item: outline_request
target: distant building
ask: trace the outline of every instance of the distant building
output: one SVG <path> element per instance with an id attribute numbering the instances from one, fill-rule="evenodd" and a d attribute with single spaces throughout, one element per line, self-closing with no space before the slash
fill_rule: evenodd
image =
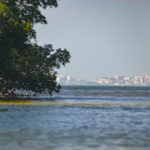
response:
<path id="1" fill-rule="evenodd" d="M 111 77 L 109 78 L 105 77 L 93 80 L 84 80 L 72 78 L 72 77 L 68 75 L 69 76 L 58 75 L 56 80 L 59 84 L 66 85 L 108 85 L 123 86 L 127 86 L 134 85 L 138 86 L 139 85 L 143 86 L 150 85 L 150 75 L 138 76 L 131 77 L 127 76 L 123 76 L 115 75 L 115 77 Z"/>
<path id="2" fill-rule="evenodd" d="M 130 79 L 130 77 L 126 76 L 123 78 L 125 81 L 129 81 Z"/>

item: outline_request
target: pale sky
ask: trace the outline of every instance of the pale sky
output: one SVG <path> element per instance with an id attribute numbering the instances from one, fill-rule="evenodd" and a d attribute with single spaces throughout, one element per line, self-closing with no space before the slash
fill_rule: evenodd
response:
<path id="1" fill-rule="evenodd" d="M 71 62 L 61 69 L 59 70 L 59 74 L 70 75 L 75 78 L 88 79 L 94 79 L 99 77 L 108 76 L 106 77 L 113 76 L 116 74 L 133 76 L 138 75 L 150 74 L 150 0 L 62 0 L 58 2 L 59 4 L 58 8 L 48 8 L 44 13 L 46 16 L 48 21 L 48 25 L 36 25 L 36 29 L 38 37 L 38 43 L 42 45 L 48 43 L 52 44 L 56 48 L 65 48 L 69 50 L 72 57 Z"/>

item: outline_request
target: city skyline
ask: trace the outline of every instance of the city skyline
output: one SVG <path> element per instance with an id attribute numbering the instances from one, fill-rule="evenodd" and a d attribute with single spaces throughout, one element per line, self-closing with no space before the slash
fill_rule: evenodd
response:
<path id="1" fill-rule="evenodd" d="M 58 75 L 56 80 L 59 84 L 66 85 L 106 85 L 111 86 L 109 85 L 118 86 L 150 86 L 150 75 L 146 74 L 141 76 L 126 76 L 128 75 L 121 76 L 117 74 L 115 76 L 111 77 L 100 77 L 96 79 L 81 79 L 77 78 L 79 79 L 69 76 L 71 75 L 66 76 L 62 75 Z"/>
<path id="2" fill-rule="evenodd" d="M 133 76 L 137 74 L 139 75 L 146 74 L 150 74 L 149 66 L 150 62 L 149 55 L 150 57 L 150 19 L 149 21 L 150 13 L 150 0 L 125 0 L 127 1 L 119 0 L 63 0 L 58 2 L 58 8 L 47 9 L 46 11 L 43 11 L 47 18 L 49 24 L 44 26 L 40 25 L 36 25 L 35 28 L 37 32 L 37 39 L 39 44 L 50 43 L 56 48 L 67 48 L 70 52 L 72 56 L 71 62 L 64 67 L 62 67 L 57 73 L 66 75 L 69 74 L 74 77 L 84 79 L 93 78 L 97 78 L 100 76 L 113 76 L 118 73 L 123 75 L 126 74 Z"/>

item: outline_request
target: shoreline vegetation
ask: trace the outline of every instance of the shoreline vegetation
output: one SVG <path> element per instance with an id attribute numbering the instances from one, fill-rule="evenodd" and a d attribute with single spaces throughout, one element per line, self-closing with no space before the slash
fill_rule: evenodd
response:
<path id="1" fill-rule="evenodd" d="M 34 27 L 37 24 L 47 24 L 46 18 L 41 10 L 48 8 L 54 8 L 58 6 L 57 0 L 42 0 L 30 1 L 22 0 L 20 1 L 16 0 L 10 1 L 12 0 L 1 0 L 0 3 L 0 89 L 1 97 L 15 97 L 16 93 L 15 92 L 20 90 L 27 91 L 35 93 L 42 93 L 46 91 L 51 95 L 54 92 L 59 92 L 61 86 L 56 82 L 57 74 L 57 70 L 63 66 L 70 62 L 71 55 L 67 49 L 62 49 L 60 48 L 54 49 L 51 43 L 40 45 L 38 45 L 37 40 L 37 35 Z"/>

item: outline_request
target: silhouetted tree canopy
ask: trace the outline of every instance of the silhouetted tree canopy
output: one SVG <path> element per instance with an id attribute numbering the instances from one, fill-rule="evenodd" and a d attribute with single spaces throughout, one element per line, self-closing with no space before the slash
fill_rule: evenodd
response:
<path id="1" fill-rule="evenodd" d="M 0 0 L 0 93 L 4 95 L 13 95 L 16 90 L 22 90 L 31 91 L 37 93 L 41 93 L 47 91 L 50 95 L 53 92 L 58 92 L 60 88 L 56 81 L 57 69 L 69 62 L 70 56 L 69 52 L 65 49 L 58 49 L 54 50 L 51 44 L 40 46 L 35 42 L 31 42 L 36 38 L 36 31 L 34 30 L 34 26 L 36 23 L 47 24 L 46 17 L 40 12 L 41 8 L 45 9 L 49 6 L 50 7 L 57 7 L 57 0 Z"/>

